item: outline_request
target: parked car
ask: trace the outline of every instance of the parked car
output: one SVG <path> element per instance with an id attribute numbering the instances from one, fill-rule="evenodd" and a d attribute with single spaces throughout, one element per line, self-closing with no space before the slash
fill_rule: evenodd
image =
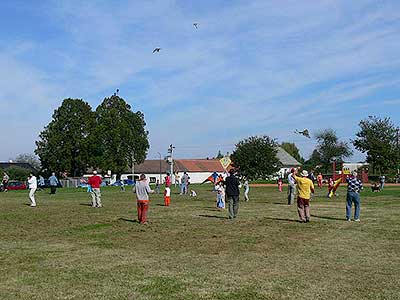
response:
<path id="1" fill-rule="evenodd" d="M 27 189 L 27 185 L 25 183 L 18 181 L 9 181 L 7 189 L 10 190 L 25 190 Z"/>
<path id="2" fill-rule="evenodd" d="M 129 179 L 125 179 L 124 181 L 123 179 L 124 185 L 130 186 L 134 186 L 135 184 L 133 180 Z M 121 186 L 121 180 L 117 180 L 116 182 L 111 185 L 112 186 Z"/>

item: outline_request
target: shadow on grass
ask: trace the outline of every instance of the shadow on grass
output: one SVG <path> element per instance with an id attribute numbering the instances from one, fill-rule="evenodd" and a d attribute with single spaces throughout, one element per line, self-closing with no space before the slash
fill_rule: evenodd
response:
<path id="1" fill-rule="evenodd" d="M 331 217 L 327 216 L 319 216 L 311 214 L 311 217 L 319 218 L 320 219 L 335 220 L 343 221 L 346 219 L 344 218 Z"/>
<path id="2" fill-rule="evenodd" d="M 198 216 L 203 217 L 212 218 L 223 219 L 228 219 L 228 217 L 225 217 L 213 215 L 208 215 L 202 214 Z"/>
<path id="3" fill-rule="evenodd" d="M 86 203 L 81 203 L 78 205 L 85 206 L 90 206 L 91 208 L 92 204 Z"/>
<path id="4" fill-rule="evenodd" d="M 266 219 L 278 221 L 283 221 L 290 222 L 301 223 L 301 221 L 299 220 L 288 219 L 282 218 L 265 217 L 264 217 L 264 219 Z"/>
<path id="5" fill-rule="evenodd" d="M 137 220 L 133 220 L 124 218 L 119 218 L 118 220 L 129 222 L 134 223 L 138 223 L 138 221 Z"/>
<path id="6" fill-rule="evenodd" d="M 271 203 L 277 205 L 281 205 L 292 206 L 287 204 L 288 203 L 276 202 Z"/>

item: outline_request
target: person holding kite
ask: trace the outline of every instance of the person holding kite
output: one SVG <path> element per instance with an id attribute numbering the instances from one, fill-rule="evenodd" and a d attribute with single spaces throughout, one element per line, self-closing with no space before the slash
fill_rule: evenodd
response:
<path id="1" fill-rule="evenodd" d="M 304 169 L 301 173 L 301 177 L 297 176 L 297 169 L 295 175 L 295 180 L 297 184 L 297 195 L 298 193 L 297 202 L 298 212 L 300 220 L 303 223 L 310 222 L 310 203 L 311 193 L 314 193 L 314 185 L 312 181 L 308 177 L 309 173 Z"/>
<path id="2" fill-rule="evenodd" d="M 328 193 L 327 197 L 330 198 L 332 198 L 334 195 L 337 196 L 336 191 L 340 184 L 342 180 L 342 177 L 340 177 L 340 178 L 334 181 L 331 177 L 329 180 L 328 189 Z"/>
<path id="3" fill-rule="evenodd" d="M 346 178 L 347 184 L 348 182 L 346 201 L 346 217 L 347 221 L 351 221 L 352 205 L 354 201 L 355 210 L 354 215 L 354 221 L 358 222 L 361 220 L 359 219 L 360 213 L 360 192 L 363 188 L 362 183 L 357 177 L 357 171 L 353 171 L 351 176 Z"/>

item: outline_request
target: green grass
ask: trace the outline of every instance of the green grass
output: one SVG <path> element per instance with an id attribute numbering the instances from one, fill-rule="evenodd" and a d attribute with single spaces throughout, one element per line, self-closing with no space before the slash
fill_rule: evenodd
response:
<path id="1" fill-rule="evenodd" d="M 307 224 L 297 222 L 296 206 L 286 206 L 286 193 L 280 193 L 273 187 L 253 187 L 250 191 L 250 203 L 240 202 L 239 218 L 235 221 L 228 220 L 226 211 L 214 209 L 215 194 L 210 191 L 210 186 L 194 186 L 199 195 L 195 199 L 178 195 L 174 188 L 170 207 L 163 207 L 162 195 L 153 195 L 149 213 L 149 225 L 143 227 L 137 223 L 134 195 L 129 191 L 122 193 L 116 188 L 103 189 L 103 209 L 89 207 L 90 197 L 83 189 L 58 189 L 56 196 L 43 191 L 37 193 L 38 208 L 29 208 L 27 191 L 0 193 L 0 299 L 222 299 L 400 299 L 400 187 L 387 187 L 383 192 L 373 194 L 366 189 L 362 194 L 361 223 L 345 222 L 345 188 L 339 189 L 339 196 L 331 200 L 325 199 L 326 189 L 317 191 L 311 205 L 312 222 Z"/>

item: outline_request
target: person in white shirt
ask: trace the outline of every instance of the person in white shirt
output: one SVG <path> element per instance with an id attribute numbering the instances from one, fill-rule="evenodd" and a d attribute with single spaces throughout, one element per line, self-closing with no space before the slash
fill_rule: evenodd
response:
<path id="1" fill-rule="evenodd" d="M 295 169 L 293 168 L 292 168 L 289 175 L 288 176 L 288 205 L 292 205 L 294 202 L 296 190 L 296 182 L 294 176 Z"/>
<path id="2" fill-rule="evenodd" d="M 30 207 L 36 207 L 35 194 L 35 193 L 37 189 L 37 181 L 36 177 L 32 174 L 31 173 L 29 178 L 28 176 L 28 180 L 29 190 L 30 188 L 29 196 L 31 203 Z"/>

